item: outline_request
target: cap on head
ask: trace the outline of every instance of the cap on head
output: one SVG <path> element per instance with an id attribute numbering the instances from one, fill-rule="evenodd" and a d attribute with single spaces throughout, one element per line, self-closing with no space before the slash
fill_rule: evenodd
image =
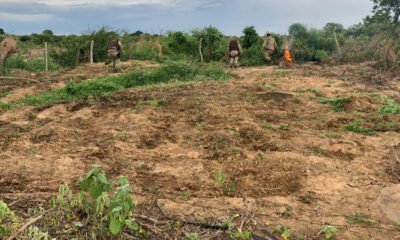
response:
<path id="1" fill-rule="evenodd" d="M 267 37 L 271 36 L 271 34 L 269 33 L 267 33 Z"/>

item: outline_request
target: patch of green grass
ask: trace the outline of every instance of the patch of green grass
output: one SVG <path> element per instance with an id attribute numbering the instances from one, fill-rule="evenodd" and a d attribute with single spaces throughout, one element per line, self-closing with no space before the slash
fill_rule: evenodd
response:
<path id="1" fill-rule="evenodd" d="M 290 125 L 286 124 L 282 125 L 281 125 L 279 129 L 283 131 L 289 131 L 290 127 Z"/>
<path id="2" fill-rule="evenodd" d="M 54 90 L 35 96 L 29 96 L 22 100 L 21 104 L 36 106 L 42 106 L 60 103 L 64 103 L 94 95 L 110 95 L 122 89 L 139 87 L 143 86 L 174 82 L 174 81 L 183 82 L 210 80 L 225 80 L 233 75 L 224 72 L 223 68 L 213 65 L 201 66 L 197 66 L 181 63 L 170 63 L 155 69 L 150 69 L 142 71 L 138 70 L 131 73 L 115 76 L 94 79 L 79 83 L 72 82 L 63 88 Z"/>
<path id="3" fill-rule="evenodd" d="M 265 122 L 262 124 L 262 128 L 272 130 L 274 131 L 275 129 L 271 123 Z"/>
<path id="4" fill-rule="evenodd" d="M 385 103 L 385 105 L 380 108 L 379 108 L 378 112 L 381 114 L 394 115 L 400 115 L 400 105 L 393 101 L 389 101 Z"/>
<path id="5" fill-rule="evenodd" d="M 8 103 L 6 103 L 0 102 L 0 109 L 5 110 L 10 110 L 12 107 L 12 105 Z"/>
<path id="6" fill-rule="evenodd" d="M 276 85 L 267 83 L 262 86 L 262 87 L 266 89 L 273 90 L 271 91 L 276 91 L 277 89 Z"/>
<path id="7" fill-rule="evenodd" d="M 356 214 L 352 215 L 346 216 L 346 219 L 349 224 L 361 224 L 372 225 L 377 223 L 377 221 L 366 217 L 361 214 Z"/>
<path id="8" fill-rule="evenodd" d="M 328 132 L 324 134 L 324 136 L 330 139 L 337 139 L 341 138 L 341 137 L 340 133 L 331 131 L 328 131 Z"/>
<path id="9" fill-rule="evenodd" d="M 183 193 L 182 191 L 179 195 L 179 198 L 182 200 L 187 201 L 191 199 L 191 194 L 185 191 Z"/>
<path id="10" fill-rule="evenodd" d="M 374 135 L 375 133 L 375 132 L 367 128 L 363 127 L 364 120 L 360 119 L 354 119 L 351 123 L 345 126 L 345 129 L 352 132 L 361 134 L 366 135 Z"/>
<path id="11" fill-rule="evenodd" d="M 352 101 L 351 98 L 327 98 L 319 101 L 320 104 L 328 104 L 332 106 L 332 110 L 336 112 L 339 112 L 344 110 L 345 105 L 351 102 Z"/>
<path id="12" fill-rule="evenodd" d="M 199 130 L 203 130 L 205 126 L 205 123 L 201 122 L 197 123 L 196 124 L 196 128 Z"/>

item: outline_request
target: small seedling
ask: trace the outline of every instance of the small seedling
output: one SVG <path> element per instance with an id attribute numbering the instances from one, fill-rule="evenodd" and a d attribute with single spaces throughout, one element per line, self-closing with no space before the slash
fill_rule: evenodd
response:
<path id="1" fill-rule="evenodd" d="M 179 198 L 185 201 L 187 201 L 191 199 L 191 197 L 190 193 L 186 192 L 181 192 Z"/>
<path id="2" fill-rule="evenodd" d="M 114 137 L 117 140 L 125 142 L 128 140 L 128 136 L 126 132 L 122 131 L 117 131 L 117 132 Z"/>
<path id="3" fill-rule="evenodd" d="M 224 184 L 226 181 L 226 177 L 222 170 L 219 170 L 215 172 L 214 175 L 214 179 L 217 185 L 224 185 Z"/>
<path id="4" fill-rule="evenodd" d="M 200 123 L 196 123 L 196 128 L 199 130 L 203 130 L 205 125 L 203 122 L 198 122 Z"/>
<path id="5" fill-rule="evenodd" d="M 263 85 L 263 88 L 268 89 L 274 91 L 278 90 L 277 89 L 277 87 L 273 84 L 272 84 L 267 83 Z"/>
<path id="6" fill-rule="evenodd" d="M 289 131 L 290 125 L 286 124 L 280 126 L 280 130 L 285 131 Z"/>
<path id="7" fill-rule="evenodd" d="M 198 234 L 196 233 L 189 233 L 191 234 L 187 234 L 185 240 L 200 240 L 200 238 Z"/>
<path id="8" fill-rule="evenodd" d="M 337 231 L 337 228 L 333 226 L 327 225 L 325 225 L 321 227 L 319 234 L 323 233 L 325 237 L 325 239 L 330 240 L 334 239 L 336 235 Z"/>
<path id="9" fill-rule="evenodd" d="M 262 126 L 262 128 L 271 130 L 275 130 L 275 129 L 271 123 L 265 122 L 264 122 Z"/>
<path id="10" fill-rule="evenodd" d="M 282 238 L 285 239 L 285 240 L 290 238 L 291 236 L 291 235 L 290 231 L 283 226 L 279 226 L 278 228 L 277 226 L 276 232 L 279 233 Z"/>

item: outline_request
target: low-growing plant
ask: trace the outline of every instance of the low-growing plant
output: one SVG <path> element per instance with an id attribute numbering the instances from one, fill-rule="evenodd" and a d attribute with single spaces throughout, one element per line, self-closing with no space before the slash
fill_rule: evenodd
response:
<path id="1" fill-rule="evenodd" d="M 2 239 L 6 237 L 8 235 L 15 230 L 18 225 L 18 222 L 13 211 L 8 207 L 6 203 L 0 200 L 0 238 Z"/>
<path id="2" fill-rule="evenodd" d="M 51 226 L 57 229 L 66 225 L 73 226 L 68 232 L 70 237 L 76 236 L 84 231 L 93 237 L 97 236 L 101 239 L 109 239 L 113 236 L 119 236 L 124 231 L 129 231 L 134 234 L 138 231 L 139 227 L 132 216 L 132 212 L 136 206 L 130 195 L 131 191 L 128 180 L 124 177 L 120 177 L 114 181 L 110 181 L 103 170 L 96 166 L 90 170 L 86 176 L 80 179 L 80 187 L 81 191 L 75 196 L 66 184 L 60 186 L 57 198 L 52 200 L 53 211 L 48 214 L 47 221 L 52 222 Z M 85 221 L 85 230 L 79 229 L 82 225 Z"/>
<path id="3" fill-rule="evenodd" d="M 198 234 L 196 233 L 189 233 L 191 234 L 187 234 L 185 238 L 185 240 L 200 240 L 200 238 Z"/>
<path id="4" fill-rule="evenodd" d="M 382 114 L 395 115 L 400 115 L 400 105 L 393 101 L 389 101 L 385 103 L 385 105 L 380 108 L 379 108 L 378 112 Z"/>
<path id="5" fill-rule="evenodd" d="M 284 239 L 289 239 L 291 237 L 291 233 L 290 232 L 286 227 L 283 226 L 279 226 L 276 228 L 276 232 L 280 234 L 280 236 Z"/>
<path id="6" fill-rule="evenodd" d="M 377 221 L 372 219 L 368 218 L 365 216 L 361 214 L 357 213 L 352 215 L 346 216 L 346 219 L 349 224 L 363 224 L 372 225 L 377 223 Z"/>
<path id="7" fill-rule="evenodd" d="M 325 238 L 325 239 L 330 240 L 334 239 L 336 235 L 337 231 L 337 228 L 333 226 L 327 225 L 323 225 L 320 230 L 320 233 L 319 234 L 323 233 Z"/>
<path id="8" fill-rule="evenodd" d="M 319 101 L 319 103 L 324 104 L 329 104 L 332 106 L 332 110 L 336 112 L 339 112 L 344 110 L 345 105 L 351 102 L 352 101 L 351 98 L 326 98 L 328 99 L 323 99 Z"/>
<path id="9" fill-rule="evenodd" d="M 367 128 L 363 127 L 364 120 L 360 119 L 354 119 L 351 123 L 345 126 L 345 129 L 352 132 L 367 135 L 374 135 L 375 133 L 375 132 Z"/>

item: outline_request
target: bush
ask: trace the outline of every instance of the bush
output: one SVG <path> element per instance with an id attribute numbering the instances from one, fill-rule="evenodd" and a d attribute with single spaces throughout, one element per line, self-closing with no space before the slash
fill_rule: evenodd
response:
<path id="1" fill-rule="evenodd" d="M 240 63 L 241 61 L 241 65 L 248 66 L 256 66 L 265 64 L 264 56 L 261 43 L 257 45 L 255 45 L 248 49 L 244 50 L 244 51 L 241 56 Z"/>
<path id="2" fill-rule="evenodd" d="M 21 55 L 14 55 L 12 56 L 6 60 L 5 67 L 9 69 L 10 68 L 14 68 L 21 69 L 33 72 L 45 71 L 45 60 L 43 57 L 30 59 L 26 59 Z M 55 62 L 53 58 L 49 57 L 48 60 L 48 66 L 49 70 L 56 70 L 60 69 L 60 66 Z"/>

